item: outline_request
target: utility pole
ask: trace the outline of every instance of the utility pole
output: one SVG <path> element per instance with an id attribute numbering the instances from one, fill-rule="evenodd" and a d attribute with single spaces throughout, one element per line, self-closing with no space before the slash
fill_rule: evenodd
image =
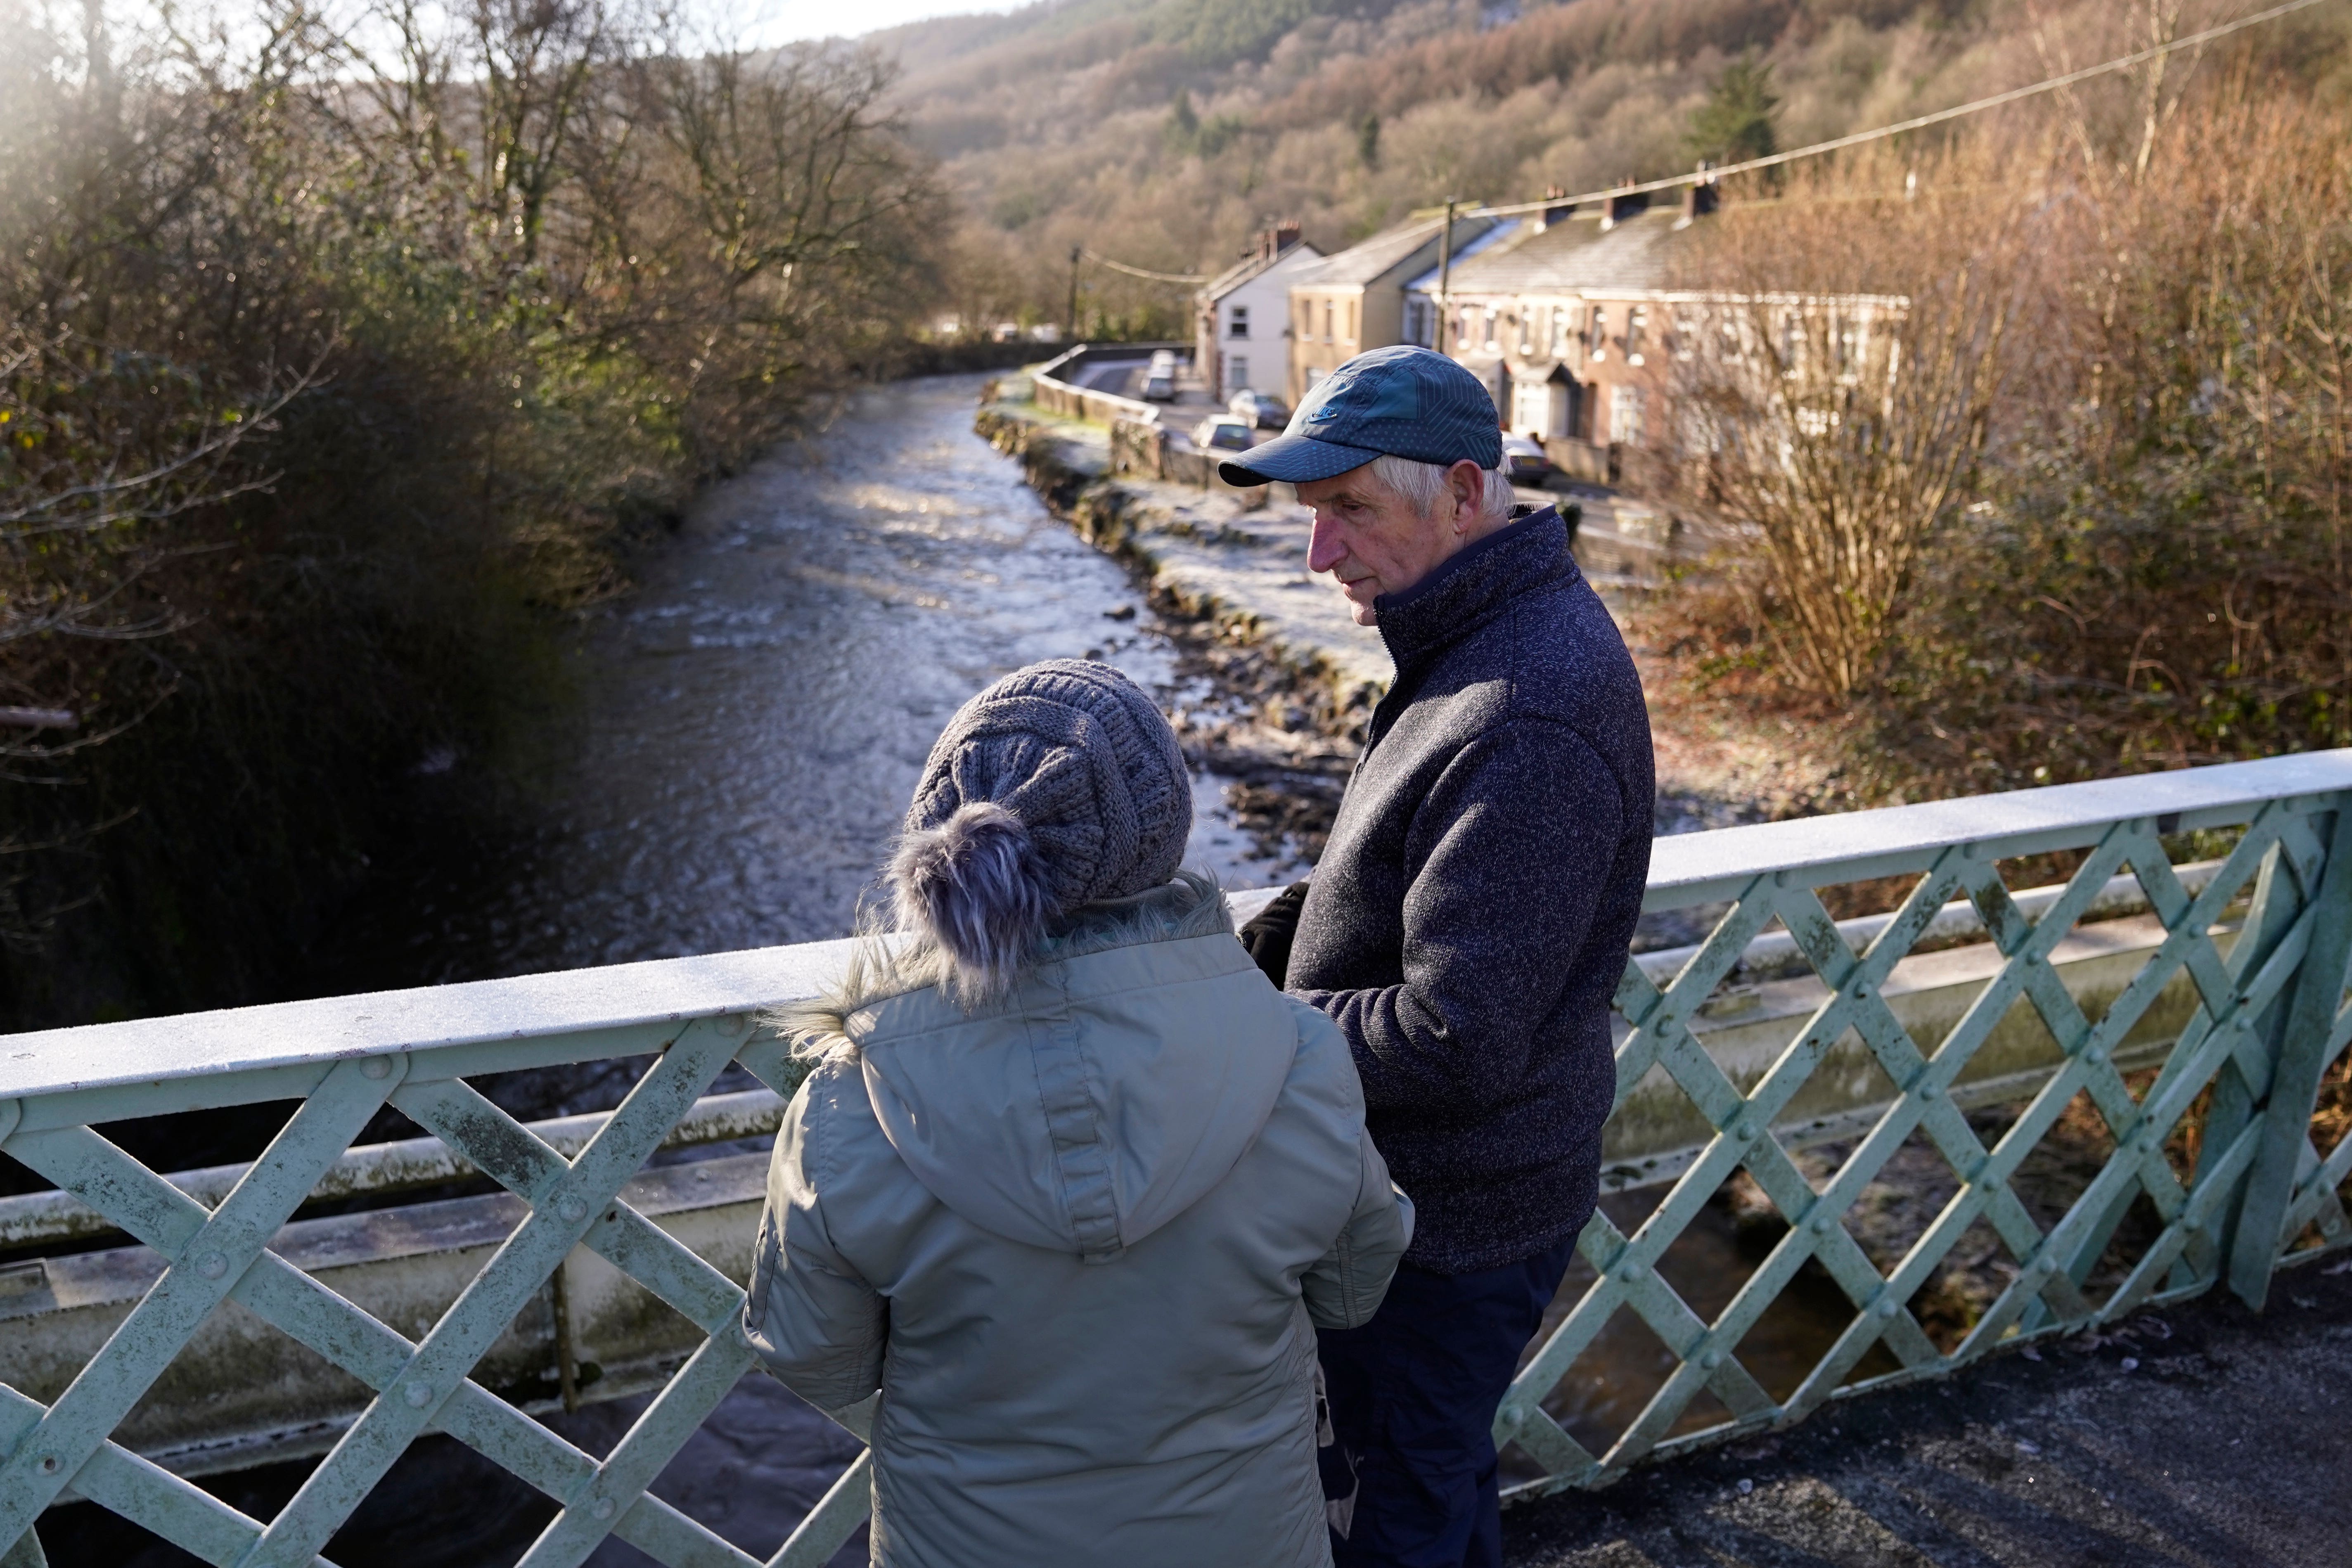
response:
<path id="1" fill-rule="evenodd" d="M 1449 199 L 1446 205 L 1441 239 L 1438 314 L 1434 336 L 1435 350 L 1442 354 L 1447 353 L 1448 324 L 1451 319 L 1450 298 L 1450 269 L 1452 256 L 1451 236 L 1459 198 Z"/>
<path id="2" fill-rule="evenodd" d="M 1079 338 L 1076 330 L 1078 319 L 1077 302 L 1080 264 L 1083 253 L 1082 246 L 1073 245 L 1069 258 L 1071 269 L 1068 297 L 1066 342 L 1074 346 Z"/>

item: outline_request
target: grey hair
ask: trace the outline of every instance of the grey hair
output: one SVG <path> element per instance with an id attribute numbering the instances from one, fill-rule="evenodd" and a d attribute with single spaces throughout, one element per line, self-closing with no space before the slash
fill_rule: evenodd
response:
<path id="1" fill-rule="evenodd" d="M 1003 994 L 1028 967 L 1058 911 L 1045 867 L 1026 828 L 1015 814 L 993 802 L 970 802 L 934 828 L 910 831 L 902 837 L 887 873 L 898 928 L 926 939 L 938 950 L 941 966 L 939 984 L 948 996 L 968 1010 Z"/>
<path id="2" fill-rule="evenodd" d="M 1383 454 L 1370 464 L 1375 478 L 1392 491 L 1408 500 L 1421 516 L 1430 516 L 1447 497 L 1448 467 Z M 1484 470 L 1486 483 L 1479 521 L 1495 525 L 1507 521 L 1516 496 L 1501 469 Z"/>

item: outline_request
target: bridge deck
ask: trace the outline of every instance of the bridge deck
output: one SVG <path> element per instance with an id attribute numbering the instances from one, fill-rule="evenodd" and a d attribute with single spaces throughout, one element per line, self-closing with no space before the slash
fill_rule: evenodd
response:
<path id="1" fill-rule="evenodd" d="M 2263 1568 L 2341 1568 L 2352 1533 L 2352 1270 L 2341 1263 L 2290 1272 L 2261 1316 L 2222 1293 L 2131 1320 L 2106 1334 L 2057 1341 L 2037 1353 L 1990 1360 L 1941 1383 L 1895 1392 L 1779 1436 L 1733 1445 L 1632 1476 L 1606 1493 L 1545 1500 L 1506 1513 L 1506 1561 L 1515 1568 L 1676 1568 L 1699 1562 L 1728 1568 L 2073 1568 L 2099 1563 L 2262 1564 Z"/>

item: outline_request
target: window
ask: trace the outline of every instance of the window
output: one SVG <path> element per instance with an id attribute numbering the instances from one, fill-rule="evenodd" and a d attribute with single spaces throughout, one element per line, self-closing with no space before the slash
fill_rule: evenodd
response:
<path id="1" fill-rule="evenodd" d="M 1858 370 L 1861 354 L 1861 324 L 1857 319 L 1850 315 L 1840 315 L 1834 322 L 1836 369 L 1840 375 L 1852 375 Z"/>
<path id="2" fill-rule="evenodd" d="M 1672 352 L 1676 360 L 1687 362 L 1694 358 L 1698 337 L 1702 330 L 1703 316 L 1677 311 L 1670 317 L 1669 331 Z"/>
<path id="3" fill-rule="evenodd" d="M 1566 358 L 1569 352 L 1570 331 L 1570 313 L 1565 306 L 1553 306 L 1550 312 L 1550 356 L 1556 358 Z"/>
<path id="4" fill-rule="evenodd" d="M 1648 319 L 1647 309 L 1635 306 L 1630 310 L 1626 333 L 1626 345 L 1629 363 L 1643 364 Z"/>
<path id="5" fill-rule="evenodd" d="M 1476 311 L 1472 308 L 1465 305 L 1459 311 L 1454 346 L 1456 352 L 1467 352 L 1476 342 Z"/>
<path id="6" fill-rule="evenodd" d="M 1782 359 L 1784 371 L 1793 374 L 1802 359 L 1803 342 L 1802 326 L 1799 312 L 1793 309 L 1784 312 L 1782 326 Z"/>
<path id="7" fill-rule="evenodd" d="M 1607 337 L 1607 313 L 1604 307 L 1595 306 L 1591 310 L 1589 325 L 1590 332 L 1589 347 L 1591 357 L 1596 360 L 1606 359 Z"/>
<path id="8" fill-rule="evenodd" d="M 1500 313 L 1493 308 L 1487 308 L 1483 314 L 1483 335 L 1480 341 L 1485 350 L 1494 353 L 1497 348 L 1497 328 Z"/>
<path id="9" fill-rule="evenodd" d="M 1722 359 L 1727 363 L 1738 363 L 1743 356 L 1742 333 L 1738 319 L 1727 314 L 1721 321 L 1719 328 L 1719 350 Z"/>
<path id="10" fill-rule="evenodd" d="M 1324 305 L 1323 339 L 1328 344 L 1336 341 L 1335 328 L 1336 306 L 1334 302 L 1327 300 Z"/>
<path id="11" fill-rule="evenodd" d="M 1303 340 L 1311 340 L 1313 335 L 1313 301 L 1302 300 L 1299 303 L 1298 336 Z"/>
<path id="12" fill-rule="evenodd" d="M 1250 387 L 1248 358 L 1242 356 L 1227 356 L 1225 363 L 1226 370 L 1226 391 L 1228 395 Z"/>
<path id="13" fill-rule="evenodd" d="M 1530 354 L 1533 351 L 1531 337 L 1534 310 L 1523 306 L 1517 313 L 1517 350 L 1523 356 Z"/>
<path id="14" fill-rule="evenodd" d="M 1357 341 L 1359 333 L 1359 301 L 1350 300 L 1348 319 L 1348 341 L 1351 345 Z"/>
<path id="15" fill-rule="evenodd" d="M 1249 306 L 1237 304 L 1230 307 L 1228 332 L 1230 339 L 1245 340 L 1250 337 L 1249 321 Z"/>
<path id="16" fill-rule="evenodd" d="M 1611 390 L 1611 440 L 1628 446 L 1641 446 L 1643 439 L 1644 394 L 1642 388 L 1620 384 Z"/>
<path id="17" fill-rule="evenodd" d="M 1422 296 L 1411 296 L 1405 301 L 1405 341 L 1411 344 L 1425 347 L 1434 347 L 1433 333 L 1435 314 L 1432 302 Z"/>

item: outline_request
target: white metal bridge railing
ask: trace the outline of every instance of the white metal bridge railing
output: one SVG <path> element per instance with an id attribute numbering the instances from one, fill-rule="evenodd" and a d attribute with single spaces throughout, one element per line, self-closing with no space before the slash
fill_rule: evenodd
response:
<path id="1" fill-rule="evenodd" d="M 2259 1304 L 2275 1270 L 2352 1244 L 2343 1197 L 2352 1163 L 2338 1085 L 2352 1026 L 2352 750 L 1687 836 L 1659 842 L 1646 909 L 1706 912 L 1713 932 L 1692 949 L 1636 958 L 1619 990 L 1618 1106 L 1610 1129 L 1612 1191 L 1580 1238 L 1583 1263 L 1497 1415 L 1518 1496 L 1605 1482 L 1643 1459 L 1802 1418 L 1825 1402 L 2205 1290 L 2219 1281 Z M 46 1254 L 0 1268 L 0 1316 L 81 1313 L 87 1343 L 46 1363 L 0 1356 L 0 1542 L 30 1562 L 40 1512 L 69 1498 L 99 1503 L 215 1564 L 307 1566 L 419 1436 L 445 1433 L 538 1489 L 557 1511 L 522 1561 L 532 1568 L 580 1563 L 609 1532 L 674 1568 L 761 1562 L 647 1489 L 752 1362 L 738 1326 L 755 1180 L 699 1200 L 676 1166 L 646 1168 L 659 1147 L 769 1128 L 797 1072 L 751 1020 L 761 1007 L 812 994 L 845 957 L 836 942 L 0 1037 L 0 1148 L 58 1190 L 0 1202 L 0 1247 L 25 1249 L 121 1232 L 137 1245 L 111 1254 Z M 206 1465 L 138 1425 L 235 1302 L 254 1333 L 306 1349 L 357 1387 L 310 1450 L 326 1455 L 272 1520 L 249 1518 L 186 1479 Z M 394 1310 L 357 1284 L 352 1247 L 321 1243 L 303 1203 L 478 1173 L 505 1191 L 466 1202 L 465 1273 L 428 1307 Z M 533 1418 L 574 1396 L 569 1308 L 540 1341 L 525 1331 L 586 1265 L 615 1288 L 666 1305 L 683 1327 L 677 1349 L 611 1384 L 659 1391 L 602 1459 Z M 163 1176 L 95 1130 L 121 1119 L 297 1101 L 265 1153 L 247 1165 Z M 1674 1247 L 1733 1181 L 1749 1182 L 1779 1220 L 1775 1239 L 1721 1308 L 1702 1314 Z M 645 1065 L 610 1115 L 526 1125 L 468 1080 L 619 1058 Z M 1610 1322 L 1630 1315 L 1669 1351 L 1671 1369 L 1624 1421 L 1596 1424 L 1566 1402 Z M 1899 1247 L 1858 1226 L 1859 1203 L 1899 1155 L 1942 1161 L 1952 1193 Z M 1749 1355 L 1743 1342 L 1803 1277 L 1835 1295 L 1838 1322 L 1795 1371 Z M 821 1563 L 855 1531 L 868 1505 L 862 1457 L 767 1563 Z M 1965 1237 L 2007 1283 L 1957 1324 L 1914 1310 Z M 2021 1173 L 2060 1131 L 2097 1156 L 2059 1202 Z M 1822 893 L 1860 883 L 1894 912 L 1836 922 Z M 386 1105 L 432 1136 L 353 1149 Z M 562 1349 L 562 1390 L 515 1373 L 542 1342 Z M 731 1065 L 766 1086 L 711 1096 Z M 2002 874 L 2061 881 L 2013 898 Z"/>

